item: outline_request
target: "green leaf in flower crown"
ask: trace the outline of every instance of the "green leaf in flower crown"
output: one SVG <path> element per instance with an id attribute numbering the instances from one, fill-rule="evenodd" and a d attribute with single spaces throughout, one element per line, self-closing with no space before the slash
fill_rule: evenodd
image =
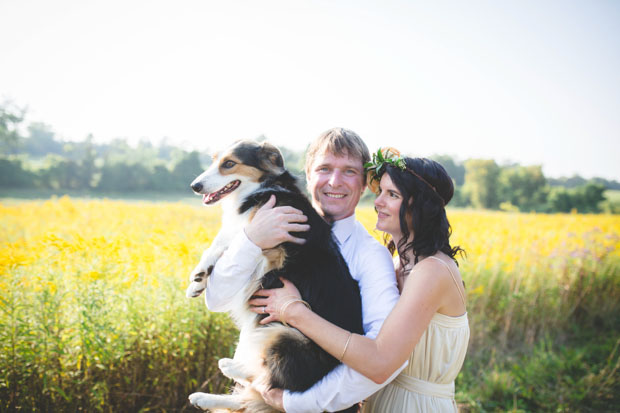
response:
<path id="1" fill-rule="evenodd" d="M 382 163 L 384 162 L 383 154 L 382 153 L 380 148 L 377 152 L 377 160 Z"/>

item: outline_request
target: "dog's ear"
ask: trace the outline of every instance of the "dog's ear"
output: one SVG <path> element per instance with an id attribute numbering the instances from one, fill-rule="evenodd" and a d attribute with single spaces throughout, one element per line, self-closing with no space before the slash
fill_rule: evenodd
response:
<path id="1" fill-rule="evenodd" d="M 267 142 L 261 142 L 261 150 L 262 156 L 260 157 L 262 165 L 261 165 L 264 169 L 272 171 L 281 173 L 284 167 L 284 162 L 283 157 L 279 149 L 275 146 Z"/>

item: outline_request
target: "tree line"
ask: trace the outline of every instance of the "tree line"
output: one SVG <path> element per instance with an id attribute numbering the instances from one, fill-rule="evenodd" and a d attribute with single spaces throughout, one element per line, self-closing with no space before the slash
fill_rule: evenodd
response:
<path id="1" fill-rule="evenodd" d="M 541 165 L 523 166 L 517 164 L 505 165 L 498 165 L 494 160 L 482 159 L 470 159 L 454 166 L 462 170 L 463 184 L 456 187 L 454 203 L 459 206 L 471 206 L 475 208 L 498 209 L 509 211 L 540 212 L 567 212 L 576 211 L 582 213 L 594 213 L 605 212 L 620 213 L 620 207 L 606 199 L 605 194 L 607 187 L 598 181 L 594 180 L 586 181 L 582 184 L 571 187 L 555 185 L 545 177 Z M 437 159 L 441 164 L 441 156 Z"/>
<path id="2" fill-rule="evenodd" d="M 96 144 L 91 134 L 82 141 L 76 142 L 59 140 L 48 125 L 38 122 L 30 123 L 21 134 L 20 127 L 23 120 L 23 111 L 11 110 L 5 106 L 0 106 L 0 188 L 47 189 L 61 191 L 65 190 L 118 192 L 137 191 L 155 191 L 176 192 L 188 190 L 190 182 L 203 170 L 203 166 L 209 164 L 210 158 L 196 151 L 187 151 L 169 144 L 165 140 L 155 145 L 145 139 L 134 146 L 129 145 L 125 139 L 117 139 L 105 144 Z"/>
<path id="3" fill-rule="evenodd" d="M 80 142 L 59 140 L 49 125 L 38 122 L 29 123 L 24 129 L 24 110 L 0 104 L 0 188 L 47 189 L 60 192 L 69 191 L 128 192 L 132 191 L 189 192 L 189 183 L 212 162 L 209 154 L 197 151 L 186 151 L 163 140 L 156 145 L 145 139 L 132 146 L 123 139 L 116 139 L 108 143 L 95 143 L 92 134 Z M 620 183 L 599 178 L 589 180 L 579 177 L 552 179 L 544 177 L 541 166 L 499 165 L 492 159 L 469 159 L 461 162 L 443 154 L 430 157 L 443 165 L 455 182 L 455 196 L 451 202 L 452 206 L 531 212 L 567 212 L 574 211 L 586 213 L 609 212 L 620 213 L 620 206 L 605 199 L 605 189 L 620 189 Z M 304 152 L 281 148 L 289 170 L 304 180 L 303 162 Z"/>

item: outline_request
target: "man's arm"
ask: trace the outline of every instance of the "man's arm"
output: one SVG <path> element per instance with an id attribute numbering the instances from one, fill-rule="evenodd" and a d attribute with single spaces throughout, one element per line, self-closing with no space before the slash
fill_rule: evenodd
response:
<path id="1" fill-rule="evenodd" d="M 210 276 L 207 281 L 207 287 L 205 291 L 205 301 L 206 305 L 210 311 L 221 312 L 228 311 L 231 300 L 237 292 L 241 290 L 246 285 L 255 269 L 262 257 L 262 250 L 247 237 L 245 232 L 241 231 L 216 263 Z"/>
<path id="2" fill-rule="evenodd" d="M 251 222 L 233 240 L 227 249 L 218 260 L 208 280 L 205 295 L 205 301 L 209 310 L 218 312 L 227 311 L 231 298 L 246 285 L 250 277 L 262 257 L 262 249 L 272 248 L 286 241 L 300 243 L 306 241 L 291 236 L 288 231 L 308 231 L 309 225 L 298 223 L 308 220 L 300 211 L 290 206 L 274 207 L 276 200 L 274 195 L 257 212 Z"/>
<path id="3" fill-rule="evenodd" d="M 302 413 L 310 413 L 342 410 L 370 396 L 391 381 L 408 363 L 404 363 L 388 380 L 379 385 L 346 365 L 339 366 L 308 390 L 302 393 L 283 392 L 283 404 L 286 412 Z M 358 262 L 355 268 L 351 268 L 351 272 L 358 271 L 358 276 L 362 302 L 364 329 L 368 338 L 375 338 L 379 331 L 383 322 L 398 300 L 399 296 L 395 278 L 392 260 L 386 248 L 378 244 L 372 244 L 368 251 L 364 251 L 364 260 Z"/>
<path id="4" fill-rule="evenodd" d="M 344 364 L 337 367 L 320 381 L 308 390 L 302 393 L 294 393 L 284 390 L 283 399 L 284 410 L 289 413 L 306 413 L 331 412 L 345 409 L 369 397 L 393 380 L 407 364 L 406 362 L 401 368 L 394 372 L 390 378 L 381 384 L 377 384 Z"/>

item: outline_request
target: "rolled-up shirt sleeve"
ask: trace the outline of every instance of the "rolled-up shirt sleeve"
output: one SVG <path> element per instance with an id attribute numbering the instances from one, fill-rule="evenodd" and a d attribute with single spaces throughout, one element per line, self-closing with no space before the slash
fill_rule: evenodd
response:
<path id="1" fill-rule="evenodd" d="M 241 231 L 233 240 L 227 249 L 218 260 L 212 272 L 207 281 L 207 287 L 205 293 L 205 303 L 210 311 L 218 312 L 229 311 L 231 300 L 237 292 L 244 288 L 262 257 L 262 249 L 248 239 L 244 231 Z"/>
<path id="2" fill-rule="evenodd" d="M 355 260 L 348 260 L 352 275 L 358 280 L 362 302 L 363 323 L 365 335 L 370 338 L 376 337 L 385 319 L 399 299 L 392 259 L 387 249 L 379 244 L 366 245 L 364 253 L 359 255 L 361 259 Z M 388 380 L 381 384 L 376 383 L 346 365 L 340 365 L 304 393 L 284 391 L 283 402 L 286 412 L 299 413 L 313 413 L 326 411 L 331 412 L 345 409 L 365 399 L 392 381 L 406 366 L 409 362 L 405 362 L 401 367 L 394 372 Z"/>
<path id="3" fill-rule="evenodd" d="M 289 413 L 305 413 L 332 412 L 345 409 L 367 398 L 392 381 L 406 366 L 407 362 L 397 370 L 383 384 L 378 384 L 345 365 L 341 365 L 336 368 L 310 389 L 302 393 L 285 391 L 283 398 L 285 411 Z"/>

